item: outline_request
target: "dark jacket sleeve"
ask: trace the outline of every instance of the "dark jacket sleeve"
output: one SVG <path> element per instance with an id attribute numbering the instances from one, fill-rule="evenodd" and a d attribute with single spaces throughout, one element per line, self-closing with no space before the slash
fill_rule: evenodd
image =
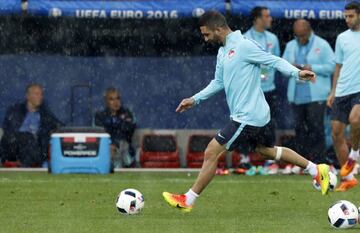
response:
<path id="1" fill-rule="evenodd" d="M 126 134 L 128 139 L 131 140 L 132 137 L 136 128 L 136 124 L 134 116 L 132 112 L 128 109 L 126 109 L 125 112 L 125 117 L 122 122 L 121 129 L 122 130 L 124 134 Z"/>
<path id="2" fill-rule="evenodd" d="M 48 107 L 44 106 L 42 111 L 43 111 L 42 117 L 44 117 L 44 123 L 49 132 L 55 130 L 60 127 L 64 126 L 65 124 L 58 119 L 57 118 L 50 110 Z"/>
<path id="3" fill-rule="evenodd" d="M 95 125 L 100 127 L 104 127 L 105 126 L 104 123 L 104 116 L 103 112 L 99 112 L 101 111 L 95 113 Z"/>
<path id="4" fill-rule="evenodd" d="M 19 129 L 21 126 L 24 116 L 22 105 L 18 104 L 16 104 L 9 107 L 8 108 L 6 112 L 3 124 L 4 135 L 7 135 L 8 136 L 16 134 Z"/>
<path id="5" fill-rule="evenodd" d="M 12 111 L 11 107 L 9 107 L 6 112 L 2 127 L 4 132 L 4 134 L 10 134 L 15 132 L 14 128 L 12 127 L 11 120 Z"/>

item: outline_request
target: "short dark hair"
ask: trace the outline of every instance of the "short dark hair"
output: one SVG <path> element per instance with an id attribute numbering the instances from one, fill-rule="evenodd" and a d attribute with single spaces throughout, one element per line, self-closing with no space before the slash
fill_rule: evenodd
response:
<path id="1" fill-rule="evenodd" d="M 37 88 L 43 89 L 43 86 L 41 84 L 37 83 L 31 83 L 27 85 L 25 90 L 26 92 L 27 93 L 28 93 L 30 89 L 34 87 L 39 87 Z"/>
<path id="2" fill-rule="evenodd" d="M 254 21 L 258 18 L 262 17 L 262 11 L 265 10 L 269 10 L 269 8 L 262 6 L 258 6 L 254 7 L 251 11 L 250 16 L 252 21 Z"/>
<path id="3" fill-rule="evenodd" d="M 104 92 L 103 96 L 104 96 L 105 99 L 109 93 L 117 93 L 119 96 L 120 98 L 120 93 L 118 89 L 114 87 L 108 87 Z"/>
<path id="4" fill-rule="evenodd" d="M 214 10 L 211 10 L 206 12 L 200 17 L 199 22 L 199 27 L 205 26 L 211 29 L 215 29 L 216 27 L 220 27 L 224 28 L 228 27 L 228 25 L 225 17 L 219 12 Z"/>
<path id="5" fill-rule="evenodd" d="M 345 5 L 345 10 L 355 10 L 357 14 L 360 14 L 360 3 L 356 1 L 353 1 Z"/>

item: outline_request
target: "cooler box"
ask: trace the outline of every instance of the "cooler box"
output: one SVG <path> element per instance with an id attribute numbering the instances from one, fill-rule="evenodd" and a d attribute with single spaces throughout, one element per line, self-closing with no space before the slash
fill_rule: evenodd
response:
<path id="1" fill-rule="evenodd" d="M 51 145 L 49 158 L 50 158 L 49 169 L 53 174 L 68 173 L 91 173 L 106 174 L 110 172 L 110 135 L 105 132 L 102 128 L 63 128 L 51 135 L 50 145 Z"/>

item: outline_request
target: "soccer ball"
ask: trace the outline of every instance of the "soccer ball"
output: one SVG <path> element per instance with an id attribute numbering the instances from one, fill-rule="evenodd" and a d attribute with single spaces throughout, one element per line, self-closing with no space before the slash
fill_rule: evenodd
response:
<path id="1" fill-rule="evenodd" d="M 329 173 L 330 181 L 329 190 L 332 191 L 334 190 L 337 184 L 337 177 L 334 173 L 330 172 Z M 319 183 L 314 179 L 313 180 L 313 186 L 316 190 L 321 191 L 321 187 Z"/>
<path id="2" fill-rule="evenodd" d="M 137 214 L 143 209 L 144 205 L 144 198 L 143 196 L 138 190 L 134 189 L 126 189 L 122 191 L 121 191 L 117 198 L 116 203 L 117 210 L 121 213 L 127 215 L 132 215 Z"/>
<path id="3" fill-rule="evenodd" d="M 359 211 L 358 209 L 355 205 L 348 201 L 344 200 L 340 200 L 331 206 L 328 211 L 328 219 L 330 223 L 331 226 L 335 228 L 340 228 L 344 229 L 354 227 L 359 221 Z"/>

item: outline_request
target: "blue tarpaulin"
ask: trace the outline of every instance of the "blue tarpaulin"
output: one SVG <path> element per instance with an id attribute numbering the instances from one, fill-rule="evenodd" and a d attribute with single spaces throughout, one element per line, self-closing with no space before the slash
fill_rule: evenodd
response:
<path id="1" fill-rule="evenodd" d="M 21 0 L 0 0 L 0 14 L 3 15 L 10 14 L 14 14 L 21 13 Z"/>
<path id="2" fill-rule="evenodd" d="M 321 19 L 342 19 L 343 15 L 344 7 L 347 1 L 341 0 L 329 0 L 315 1 L 307 0 L 303 1 L 299 0 L 256 0 L 252 1 L 236 0 L 232 0 L 231 3 L 232 15 L 244 15 L 248 16 L 252 8 L 256 6 L 264 6 L 269 8 L 271 12 L 272 17 L 293 19 L 294 18 Z"/>
<path id="3" fill-rule="evenodd" d="M 225 12 L 225 4 L 224 0 L 88 0 L 84 1 L 74 0 L 29 0 L 29 13 L 35 15 L 64 16 L 83 18 L 145 18 L 149 19 L 172 18 L 199 16 L 205 11 L 211 9 L 215 9 L 222 12 Z"/>

